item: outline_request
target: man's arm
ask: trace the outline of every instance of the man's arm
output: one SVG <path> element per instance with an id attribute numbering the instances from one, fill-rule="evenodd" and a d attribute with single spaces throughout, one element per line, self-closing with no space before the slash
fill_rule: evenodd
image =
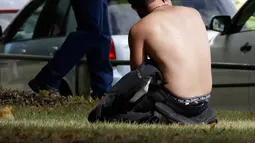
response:
<path id="1" fill-rule="evenodd" d="M 143 31 L 136 29 L 139 27 L 132 27 L 130 31 L 129 32 L 129 37 L 128 37 L 130 52 L 130 66 L 131 70 L 133 70 L 139 67 L 142 63 L 144 59 L 144 42 L 143 37 L 141 32 Z"/>

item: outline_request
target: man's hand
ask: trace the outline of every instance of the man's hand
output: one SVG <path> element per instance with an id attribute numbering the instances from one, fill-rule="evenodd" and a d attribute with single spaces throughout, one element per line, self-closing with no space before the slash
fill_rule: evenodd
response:
<path id="1" fill-rule="evenodd" d="M 133 70 L 139 67 L 142 63 L 144 59 L 144 41 L 143 34 L 141 29 L 139 29 L 138 25 L 136 25 L 132 27 L 129 32 L 129 37 L 128 37 L 130 52 L 130 66 L 131 70 Z"/>

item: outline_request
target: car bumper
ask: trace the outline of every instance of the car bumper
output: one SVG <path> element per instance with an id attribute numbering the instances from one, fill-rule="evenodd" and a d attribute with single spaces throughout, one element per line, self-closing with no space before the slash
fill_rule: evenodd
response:
<path id="1" fill-rule="evenodd" d="M 125 75 L 130 72 L 130 66 L 128 65 L 119 65 L 121 66 L 117 66 L 113 67 L 113 81 L 112 85 L 114 85 Z"/>
<path id="2" fill-rule="evenodd" d="M 113 80 L 112 85 L 114 85 L 121 79 L 123 75 L 120 75 L 122 74 L 118 71 L 117 67 L 113 67 Z"/>

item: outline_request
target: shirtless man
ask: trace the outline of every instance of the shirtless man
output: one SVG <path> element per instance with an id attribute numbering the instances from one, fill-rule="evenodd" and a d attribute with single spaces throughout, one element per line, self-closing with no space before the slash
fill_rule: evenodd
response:
<path id="1" fill-rule="evenodd" d="M 146 53 L 149 57 L 155 61 L 164 78 L 164 86 L 171 98 L 178 103 L 184 103 L 181 105 L 186 107 L 182 110 L 187 110 L 187 105 L 198 105 L 203 108 L 207 108 L 208 102 L 212 88 L 211 62 L 210 49 L 205 26 L 199 12 L 192 8 L 180 6 L 173 6 L 170 0 L 128 0 L 132 7 L 138 14 L 142 18 L 131 29 L 129 35 L 130 57 L 130 62 L 131 70 L 138 68 L 144 61 L 144 53 Z M 185 112 L 189 111 L 182 111 Z"/>

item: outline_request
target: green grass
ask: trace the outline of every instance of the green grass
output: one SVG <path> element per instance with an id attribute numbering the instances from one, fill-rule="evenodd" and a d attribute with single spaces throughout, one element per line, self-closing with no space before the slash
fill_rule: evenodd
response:
<path id="1" fill-rule="evenodd" d="M 218 112 L 219 122 L 216 126 L 208 125 L 194 125 L 190 126 L 170 125 L 142 125 L 130 124 L 108 123 L 96 123 L 92 124 L 87 121 L 87 116 L 88 112 L 91 108 L 91 104 L 85 103 L 81 105 L 70 105 L 66 107 L 57 107 L 53 109 L 33 108 L 30 107 L 26 108 L 14 108 L 12 112 L 16 120 L 12 120 L 0 119 L 0 142 L 64 142 L 111 142 L 155 142 L 159 143 L 164 142 L 222 142 L 255 142 L 255 116 L 251 113 L 246 113 L 226 111 L 222 111 Z"/>

